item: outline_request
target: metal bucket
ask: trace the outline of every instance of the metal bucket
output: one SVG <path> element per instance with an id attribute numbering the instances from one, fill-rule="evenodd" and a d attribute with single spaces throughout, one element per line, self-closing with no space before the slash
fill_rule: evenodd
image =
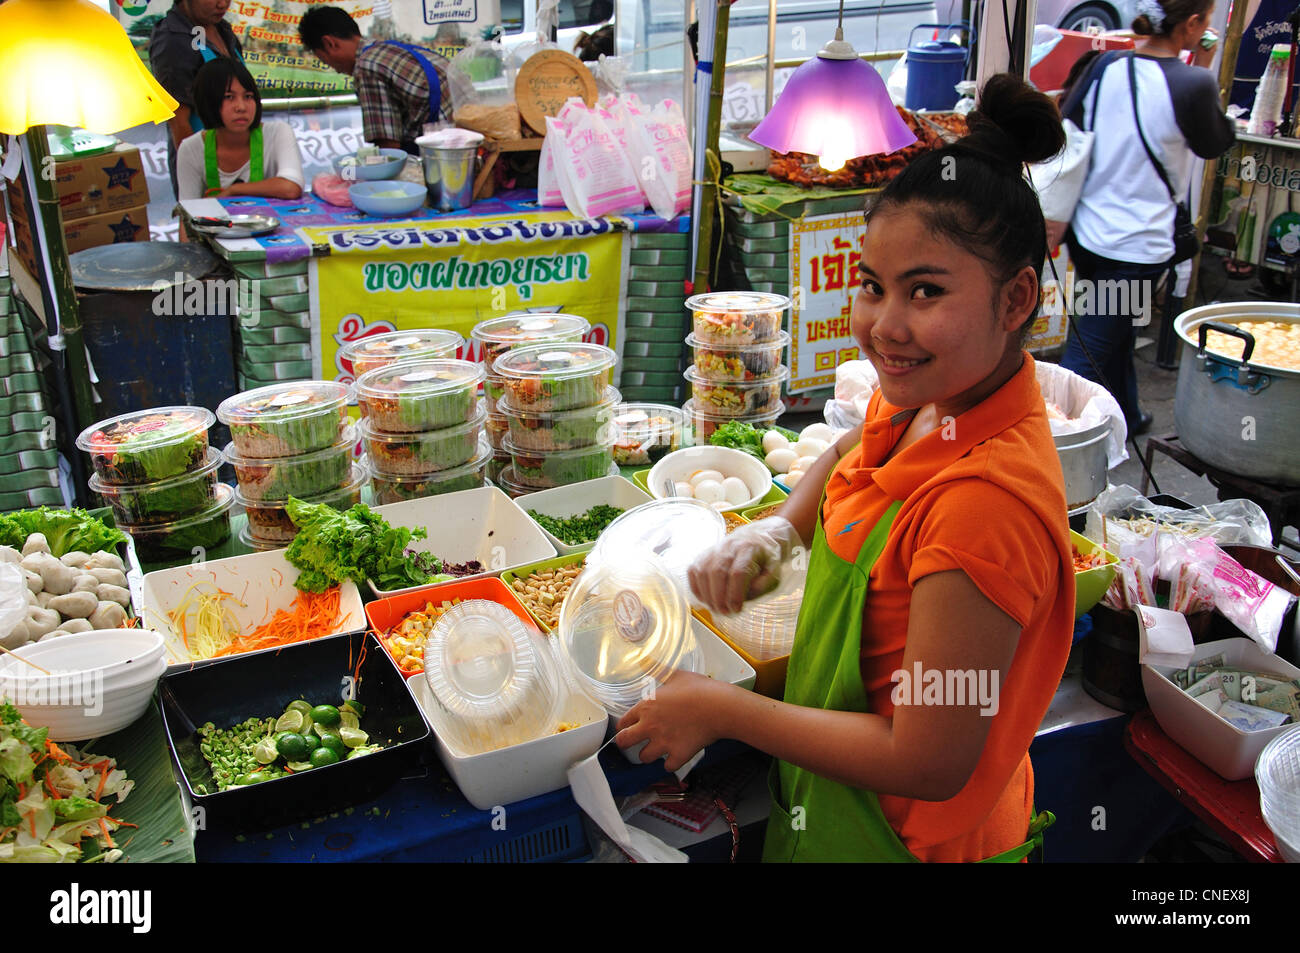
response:
<path id="1" fill-rule="evenodd" d="M 449 148 L 433 146 L 420 146 L 420 153 L 430 205 L 444 212 L 468 209 L 472 203 L 473 197 L 475 158 L 477 153 L 477 146 L 462 148 Z"/>
<path id="2" fill-rule="evenodd" d="M 1093 501 L 1107 486 L 1107 443 L 1110 433 L 1111 426 L 1108 420 L 1089 429 L 1068 435 L 1058 435 L 1054 438 L 1064 477 L 1067 500 L 1067 509 L 1074 509 Z"/>

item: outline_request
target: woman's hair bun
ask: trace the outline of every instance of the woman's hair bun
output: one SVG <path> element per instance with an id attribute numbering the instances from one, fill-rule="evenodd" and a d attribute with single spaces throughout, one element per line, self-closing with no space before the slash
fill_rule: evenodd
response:
<path id="1" fill-rule="evenodd" d="M 1140 36 L 1151 36 L 1156 35 L 1157 31 L 1147 15 L 1143 14 L 1137 17 L 1132 21 L 1131 26 L 1134 33 Z"/>
<path id="2" fill-rule="evenodd" d="M 961 141 L 963 145 L 988 155 L 1004 157 L 1018 165 L 1024 162 L 1039 162 L 1055 156 L 1064 148 L 1066 140 L 1059 112 L 1053 101 L 1012 73 L 1000 73 L 991 77 L 980 90 L 979 107 L 967 116 L 970 134 Z"/>

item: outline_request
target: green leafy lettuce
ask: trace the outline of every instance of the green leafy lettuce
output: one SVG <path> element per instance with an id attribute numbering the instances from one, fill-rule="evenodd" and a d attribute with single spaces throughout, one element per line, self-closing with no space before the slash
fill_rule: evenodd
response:
<path id="1" fill-rule="evenodd" d="M 76 508 L 69 510 L 51 508 L 43 506 L 34 510 L 23 510 L 0 516 L 0 544 L 20 548 L 32 533 L 43 533 L 53 555 L 59 557 L 74 551 L 93 553 L 97 551 L 113 551 L 118 544 L 127 542 L 127 536 L 120 530 L 110 527 L 84 510 Z"/>
<path id="2" fill-rule="evenodd" d="M 764 461 L 766 457 L 762 444 L 763 437 L 768 429 L 777 431 L 793 442 L 799 438 L 795 432 L 775 425 L 770 428 L 755 428 L 751 423 L 733 420 L 722 425 L 710 436 L 709 441 L 712 445 L 727 447 L 742 451 Z"/>
<path id="3" fill-rule="evenodd" d="M 388 590 L 420 585 L 450 577 L 436 577 L 442 568 L 439 560 L 432 555 L 410 552 L 407 547 L 412 540 L 427 538 L 427 530 L 392 526 L 364 504 L 357 504 L 344 512 L 324 504 L 312 504 L 290 497 L 285 509 L 299 531 L 285 553 L 286 559 L 301 572 L 294 585 L 302 591 L 321 592 L 348 579 L 360 584 L 369 578 L 379 589 Z"/>

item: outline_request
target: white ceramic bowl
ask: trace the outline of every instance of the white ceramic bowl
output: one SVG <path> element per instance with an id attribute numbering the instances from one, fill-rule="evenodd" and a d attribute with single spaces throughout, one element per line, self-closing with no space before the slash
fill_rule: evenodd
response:
<path id="1" fill-rule="evenodd" d="M 22 647 L 20 657 L 50 671 L 48 676 L 11 656 L 0 657 L 0 695 L 10 698 L 30 725 L 49 728 L 49 738 L 54 741 L 79 741 L 107 735 L 129 725 L 143 713 L 166 666 L 163 636 L 155 631 L 136 629 L 108 629 L 67 635 Z"/>
<path id="2" fill-rule="evenodd" d="M 724 511 L 737 511 L 757 504 L 772 489 L 772 474 L 761 460 L 735 449 L 710 445 L 686 448 L 672 452 L 660 460 L 648 474 L 647 483 L 651 493 L 656 499 L 665 499 L 672 495 L 666 491 L 666 482 L 688 482 L 691 475 L 701 470 L 711 469 L 722 473 L 724 477 L 737 477 L 745 482 L 752 495 L 746 500 L 726 507 Z"/>

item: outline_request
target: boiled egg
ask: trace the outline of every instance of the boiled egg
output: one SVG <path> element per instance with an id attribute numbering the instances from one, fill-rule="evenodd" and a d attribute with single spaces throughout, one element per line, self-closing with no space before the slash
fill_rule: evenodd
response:
<path id="1" fill-rule="evenodd" d="M 696 499 L 708 503 L 722 502 L 726 499 L 724 487 L 720 481 L 711 479 L 703 479 L 696 484 L 694 490 Z"/>
<path id="2" fill-rule="evenodd" d="M 817 457 L 826 451 L 828 444 L 824 441 L 812 438 L 801 437 L 799 441 L 793 445 L 793 449 L 797 457 Z"/>
<path id="3" fill-rule="evenodd" d="M 833 432 L 830 426 L 824 423 L 814 423 L 804 428 L 800 435 L 800 440 L 810 439 L 815 440 L 819 440 L 828 444 L 833 440 Z"/>
<path id="4" fill-rule="evenodd" d="M 737 505 L 748 501 L 752 495 L 746 483 L 738 477 L 728 477 L 723 480 L 722 485 L 725 500 L 731 505 Z"/>
<path id="5" fill-rule="evenodd" d="M 788 445 L 769 451 L 765 458 L 766 465 L 775 473 L 786 473 L 797 458 L 796 453 Z"/>
<path id="6" fill-rule="evenodd" d="M 800 481 L 803 475 L 801 470 L 792 470 L 783 477 L 782 481 L 788 488 L 793 489 Z"/>
<path id="7" fill-rule="evenodd" d="M 766 454 L 789 446 L 789 440 L 782 434 L 775 430 L 769 430 L 764 435 L 762 439 L 762 448 Z"/>
<path id="8" fill-rule="evenodd" d="M 689 482 L 679 481 L 674 483 L 674 489 L 676 497 L 690 498 L 694 498 L 694 488 Z"/>
<path id="9" fill-rule="evenodd" d="M 803 456 L 796 459 L 790 468 L 790 472 L 796 472 L 806 470 L 816 462 L 817 457 L 813 456 Z"/>
<path id="10" fill-rule="evenodd" d="M 712 481 L 720 484 L 724 480 L 724 475 L 719 471 L 712 469 L 705 469 L 694 472 L 688 479 L 692 486 L 697 487 L 704 481 Z"/>
<path id="11" fill-rule="evenodd" d="M 724 500 L 708 504 L 713 508 L 719 512 L 723 512 L 731 508 L 732 504 L 730 504 Z"/>

